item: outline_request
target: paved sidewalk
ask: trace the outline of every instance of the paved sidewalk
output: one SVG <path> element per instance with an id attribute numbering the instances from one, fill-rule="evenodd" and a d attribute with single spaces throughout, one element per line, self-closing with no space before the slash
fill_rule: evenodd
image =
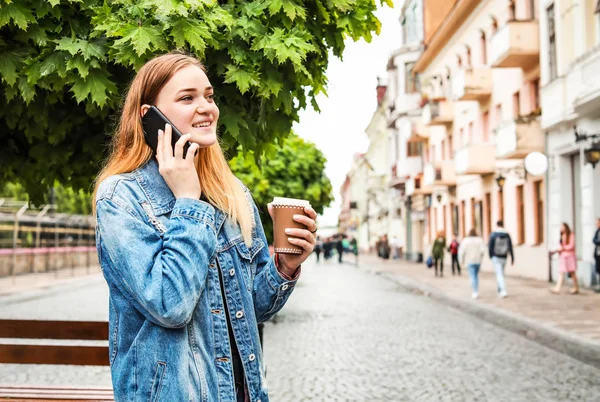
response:
<path id="1" fill-rule="evenodd" d="M 488 272 L 481 272 L 479 278 L 479 299 L 475 300 L 471 299 L 471 289 L 468 273 L 463 270 L 462 275 L 452 276 L 450 267 L 445 267 L 443 278 L 435 277 L 433 269 L 427 269 L 426 264 L 409 262 L 402 260 L 382 260 L 373 255 L 360 255 L 360 267 L 388 277 L 403 286 L 479 316 L 484 319 L 526 336 L 556 350 L 563 352 L 600 368 L 600 295 L 588 289 L 580 289 L 580 295 L 569 295 L 570 281 L 564 286 L 560 295 L 554 295 L 548 291 L 551 286 L 548 282 L 506 275 L 508 298 L 500 299 L 497 294 L 495 274 Z"/>
<path id="2" fill-rule="evenodd" d="M 5 296 L 21 294 L 27 292 L 69 283 L 78 281 L 99 275 L 101 272 L 99 265 L 87 267 L 66 268 L 56 271 L 42 272 L 31 274 L 18 275 L 14 277 L 0 277 L 0 296 Z"/>

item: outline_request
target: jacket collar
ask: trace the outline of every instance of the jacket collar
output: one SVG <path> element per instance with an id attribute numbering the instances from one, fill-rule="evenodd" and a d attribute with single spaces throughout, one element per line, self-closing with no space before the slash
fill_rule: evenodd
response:
<path id="1" fill-rule="evenodd" d="M 146 196 L 155 215 L 161 215 L 169 213 L 173 210 L 176 200 L 171 190 L 159 172 L 158 165 L 155 159 L 150 159 L 149 161 L 134 171 L 133 174 Z M 215 226 L 219 231 L 227 216 L 219 209 L 215 207 Z"/>

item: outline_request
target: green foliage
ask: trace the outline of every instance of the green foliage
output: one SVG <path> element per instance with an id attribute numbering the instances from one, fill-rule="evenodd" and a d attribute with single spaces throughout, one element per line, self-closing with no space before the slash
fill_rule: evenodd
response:
<path id="1" fill-rule="evenodd" d="M 255 201 L 260 211 L 268 241 L 273 242 L 272 221 L 268 213 L 267 204 L 272 201 L 273 197 L 283 197 L 304 199 L 308 200 L 315 211 L 320 214 L 333 201 L 332 186 L 324 172 L 326 160 L 321 151 L 316 148 L 314 144 L 305 141 L 295 135 L 290 135 L 277 150 L 264 155 L 260 159 L 260 169 L 255 162 L 255 158 L 250 153 L 238 155 L 229 162 L 234 173 L 239 178 L 250 188 Z"/>
<path id="2" fill-rule="evenodd" d="M 80 190 L 76 190 L 56 184 L 54 188 L 53 200 L 56 205 L 57 212 L 62 213 L 89 215 L 91 212 L 91 197 L 90 193 Z M 30 197 L 22 184 L 16 183 L 8 183 L 0 189 L 0 198 L 10 198 L 21 201 L 29 201 Z M 50 202 L 52 197 L 48 196 Z"/>
<path id="3" fill-rule="evenodd" d="M 42 202 L 55 180 L 80 190 L 88 190 L 102 160 L 106 155 L 106 145 L 113 130 L 121 99 L 136 70 L 153 56 L 178 48 L 195 54 L 205 62 L 217 94 L 221 111 L 221 134 L 227 152 L 233 156 L 240 148 L 261 155 L 267 145 L 279 142 L 288 135 L 299 111 L 310 101 L 316 108 L 315 95 L 325 91 L 327 83 L 325 74 L 330 53 L 341 58 L 345 37 L 370 39 L 373 32 L 379 33 L 380 24 L 373 13 L 377 7 L 376 0 L 261 0 L 245 1 L 223 0 L 0 0 L 0 163 L 0 182 L 17 181 L 23 183 L 34 201 Z M 392 0 L 378 0 L 391 5 Z"/>

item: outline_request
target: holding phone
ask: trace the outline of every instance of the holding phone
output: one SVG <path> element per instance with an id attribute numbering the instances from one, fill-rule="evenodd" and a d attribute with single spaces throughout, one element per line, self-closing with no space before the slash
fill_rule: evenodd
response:
<path id="1" fill-rule="evenodd" d="M 165 125 L 168 124 L 172 127 L 172 146 L 173 148 L 183 134 L 179 131 L 157 107 L 151 106 L 142 118 L 142 123 L 145 139 L 156 155 L 157 150 L 158 136 L 158 130 L 165 130 Z M 184 145 L 183 152 L 183 157 L 187 156 L 187 151 L 191 145 L 189 141 Z"/>

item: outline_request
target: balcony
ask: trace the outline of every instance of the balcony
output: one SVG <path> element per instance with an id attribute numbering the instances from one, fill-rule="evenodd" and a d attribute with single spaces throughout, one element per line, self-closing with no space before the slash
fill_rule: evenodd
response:
<path id="1" fill-rule="evenodd" d="M 524 158 L 528 153 L 536 151 L 543 152 L 545 139 L 543 130 L 541 129 L 539 120 L 535 119 L 529 122 L 521 122 L 522 118 L 502 123 L 496 130 L 496 156 L 501 159 L 507 159 Z"/>
<path id="2" fill-rule="evenodd" d="M 453 106 L 452 102 L 446 101 L 430 101 L 422 110 L 422 123 L 427 126 L 438 125 L 449 125 L 453 123 L 454 116 L 453 113 Z"/>
<path id="3" fill-rule="evenodd" d="M 541 91 L 541 104 L 543 112 L 541 118 L 541 128 L 546 129 L 554 126 L 565 120 L 567 114 L 569 114 L 568 108 L 566 86 L 566 80 L 562 77 L 560 77 L 544 86 Z"/>
<path id="4" fill-rule="evenodd" d="M 576 111 L 582 114 L 586 114 L 592 112 L 596 112 L 600 106 L 600 46 L 598 46 L 588 52 L 574 63 L 573 70 L 570 75 L 575 76 L 579 75 L 577 70 L 580 70 L 580 78 L 581 82 L 578 86 L 576 93 L 573 100 L 573 105 Z M 567 87 L 572 89 L 572 86 Z"/>
<path id="5" fill-rule="evenodd" d="M 446 160 L 433 164 L 431 163 L 424 166 L 423 181 L 425 186 L 452 186 L 456 185 L 456 178 L 454 162 Z"/>
<path id="6" fill-rule="evenodd" d="M 405 158 L 401 161 L 397 162 L 396 166 L 397 172 L 398 177 L 406 177 L 415 176 L 423 172 L 423 166 L 422 157 L 418 156 L 413 156 Z"/>
<path id="7" fill-rule="evenodd" d="M 480 175 L 495 173 L 495 164 L 496 150 L 494 145 L 473 144 L 465 147 L 459 150 L 455 153 L 455 164 L 456 174 L 461 175 Z"/>
<path id="8" fill-rule="evenodd" d="M 539 52 L 540 48 L 539 39 L 539 30 L 538 21 L 511 21 L 501 28 L 492 36 L 490 46 L 490 62 L 492 67 L 518 67 L 526 70 L 539 63 Z"/>
<path id="9" fill-rule="evenodd" d="M 412 177 L 407 180 L 405 187 L 405 195 L 410 196 L 424 194 L 431 194 L 433 190 L 431 186 L 424 186 L 422 177 Z"/>
<path id="10" fill-rule="evenodd" d="M 492 91 L 492 70 L 489 68 L 472 68 L 461 70 L 452 77 L 452 98 L 456 101 L 475 101 L 484 102 L 490 98 Z"/>

